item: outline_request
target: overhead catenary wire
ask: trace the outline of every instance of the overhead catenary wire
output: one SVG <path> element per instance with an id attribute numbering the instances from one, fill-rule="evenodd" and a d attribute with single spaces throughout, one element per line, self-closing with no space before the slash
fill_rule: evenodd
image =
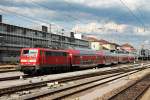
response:
<path id="1" fill-rule="evenodd" d="M 26 21 L 27 20 L 29 22 L 35 23 L 36 24 L 40 24 L 38 22 L 27 16 L 25 16 L 21 14 L 19 14 L 15 12 L 5 9 L 4 9 L 0 7 L 0 9 L 1 11 L 6 13 L 10 13 L 14 15 L 16 15 L 20 17 L 24 17 Z"/>
<path id="2" fill-rule="evenodd" d="M 25 18 L 26 21 L 37 24 L 44 23 L 44 24 L 53 25 L 57 27 L 58 28 L 57 26 L 59 25 L 48 23 L 47 21 L 39 19 L 34 17 L 35 18 L 28 16 L 27 16 L 23 14 L 19 13 L 15 11 L 10 11 L 12 10 L 5 9 L 1 7 L 0 6 L 0 10 L 4 12 L 14 14 L 12 15 L 18 16 L 24 18 Z M 67 27 L 65 27 L 66 28 L 67 30 Z M 70 28 L 68 28 L 68 29 L 69 29 Z"/>
<path id="3" fill-rule="evenodd" d="M 105 24 L 104 24 L 100 27 L 96 29 L 98 29 L 103 31 L 108 30 L 109 30 L 108 26 L 106 29 Z M 69 3 L 66 2 L 67 5 L 71 7 L 69 4 Z M 117 28 L 116 27 L 115 32 L 117 32 Z M 109 19 L 106 20 L 109 21 Z M 109 17 L 109 12 L 108 15 Z M 99 21 L 99 20 L 98 19 L 98 21 Z M 87 23 L 86 22 L 86 24 L 87 24 Z M 117 24 L 117 23 L 116 22 L 116 24 Z"/>
<path id="4" fill-rule="evenodd" d="M 26 16 L 15 11 L 10 11 L 12 10 L 5 9 L 1 7 L 0 6 L 0 11 L 5 12 L 3 13 L 8 13 L 9 14 L 10 13 L 18 17 L 18 16 L 22 18 L 25 18 L 26 21 L 31 22 L 37 24 L 39 24 L 39 22 L 45 22 L 43 20 L 39 20 L 28 16 Z M 34 34 L 32 37 L 32 48 L 33 46 L 33 40 Z M 60 32 L 57 31 L 57 33 L 61 33 Z M 6 38 L 8 38 L 7 35 Z M 61 32 L 62 35 L 62 30 Z M 48 24 L 48 23 L 47 22 L 47 24 Z M 63 28 L 63 30 L 64 30 L 64 29 Z M 23 37 L 23 39 L 24 39 L 24 38 Z"/>
<path id="5" fill-rule="evenodd" d="M 131 15 L 134 15 L 137 20 L 138 18 L 138 23 L 139 21 L 141 25 L 145 27 L 146 26 L 142 23 L 144 22 L 140 22 L 140 19 L 133 13 L 131 9 L 126 5 L 129 9 L 131 12 L 132 13 L 134 14 Z M 31 19 L 34 20 L 38 20 L 38 22 L 40 22 L 49 24 L 51 24 L 46 21 L 39 19 L 30 17 L 30 18 Z M 77 18 L 69 14 L 67 14 L 67 16 L 72 18 L 76 20 L 81 23 L 81 22 L 82 21 Z M 26 16 L 22 14 L 21 13 L 21 17 L 23 15 L 23 18 L 24 17 L 28 17 L 29 18 L 28 16 Z M 34 4 L 36 3 L 37 4 L 39 5 L 40 4 L 36 2 L 34 3 L 34 1 L 32 0 Z M 48 6 L 43 6 L 46 7 Z M 122 1 L 123 0 L 121 0 L 121 1 Z M 69 4 L 68 5 L 69 7 Z M 17 13 L 18 15 L 18 12 Z M 63 25 L 63 27 L 64 27 L 64 26 Z"/>
<path id="6" fill-rule="evenodd" d="M 32 4 L 36 5 L 36 6 L 45 8 L 49 10 L 50 10 L 48 6 L 41 4 L 38 3 L 32 0 L 31 0 Z M 80 22 L 82 21 L 77 18 L 69 14 L 63 14 L 69 17 L 70 19 L 70 17 L 74 20 L 75 20 L 80 23 L 82 23 Z M 68 4 L 67 1 L 66 4 Z"/>
<path id="7" fill-rule="evenodd" d="M 45 9 L 50 10 L 48 7 L 42 4 L 40 4 L 32 0 L 30 2 L 35 6 L 42 8 L 47 8 Z M 60 26 L 62 27 L 61 30 L 65 28 L 65 29 L 70 30 L 70 28 L 65 26 Z M 69 15 L 67 16 L 71 17 L 75 19 L 73 16 Z M 66 21 L 67 21 L 67 20 L 66 19 Z M 57 25 L 56 24 L 56 26 L 57 26 Z"/>
<path id="8" fill-rule="evenodd" d="M 78 18 L 73 16 L 74 15 L 67 14 L 63 14 L 69 17 L 67 18 L 71 18 L 75 20 L 80 24 L 87 24 L 87 22 L 84 22 Z M 39 7 L 43 7 L 49 10 L 50 10 L 48 6 L 41 4 L 38 3 L 32 0 L 31 0 L 32 4 L 33 4 Z M 103 28 L 103 30 L 105 30 L 104 25 L 100 28 L 96 28 L 100 30 Z M 68 2 L 64 2 L 68 5 L 66 6 L 70 6 L 71 7 Z M 75 31 L 75 33 L 76 33 L 76 32 Z M 81 32 L 80 31 L 80 33 L 81 33 Z"/>
<path id="9" fill-rule="evenodd" d="M 141 10 L 141 8 L 137 7 L 137 10 L 140 16 L 143 20 L 143 22 L 145 22 L 144 19 L 145 19 L 143 14 Z M 146 29 L 146 24 L 144 30 L 145 32 Z"/>
<path id="10" fill-rule="evenodd" d="M 138 19 L 140 18 L 136 16 L 133 12 L 127 5 L 123 0 L 119 0 L 121 3 L 123 5 L 127 8 L 129 12 L 135 19 L 145 30 L 145 25 L 142 20 L 141 22 L 141 19 Z"/>
<path id="11" fill-rule="evenodd" d="M 31 3 L 35 5 L 33 6 L 35 6 L 47 9 L 48 10 L 50 10 L 49 7 L 40 3 L 40 4 L 32 0 L 31 1 Z M 63 14 L 69 18 L 73 18 L 71 19 L 76 20 L 80 25 L 82 21 L 75 17 L 69 14 L 63 13 Z M 66 28 L 65 26 L 61 26 L 63 27 L 61 30 L 63 29 L 67 30 L 66 29 L 70 31 L 74 31 L 70 29 L 71 28 Z M 64 21 L 68 21 L 68 19 L 64 18 Z M 76 31 L 73 32 L 77 33 L 76 32 Z"/>
<path id="12" fill-rule="evenodd" d="M 40 4 L 32 0 L 31 0 L 32 4 L 33 4 L 39 7 L 45 8 L 49 10 L 50 10 L 48 6 L 45 5 L 40 3 Z M 80 23 L 78 24 L 83 24 L 83 23 L 87 24 L 87 23 L 81 21 L 80 19 L 73 16 L 69 14 L 63 14 L 67 16 L 68 16 L 68 17 L 73 19 L 77 21 L 78 22 Z M 101 30 L 103 27 L 103 32 L 106 28 L 104 26 L 103 24 L 102 28 L 96 28 Z M 66 6 L 70 6 L 71 7 L 68 2 L 64 2 L 68 5 Z M 117 30 L 117 29 L 116 28 L 116 30 Z M 82 23 L 81 23 L 81 22 L 82 22 Z"/>
<path id="13" fill-rule="evenodd" d="M 140 7 L 139 7 L 135 4 L 134 4 L 136 7 L 136 11 L 138 12 L 139 18 L 140 16 L 142 23 L 143 21 L 144 27 L 144 33 L 146 29 L 146 26 L 144 22 L 145 22 L 144 19 L 145 19 Z"/>

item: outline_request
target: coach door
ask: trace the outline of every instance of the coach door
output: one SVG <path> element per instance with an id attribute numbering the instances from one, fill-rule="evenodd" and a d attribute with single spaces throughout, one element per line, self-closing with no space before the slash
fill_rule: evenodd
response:
<path id="1" fill-rule="evenodd" d="M 41 61 L 40 61 L 43 66 L 45 63 L 45 52 L 44 51 L 40 51 L 41 57 Z"/>
<path id="2" fill-rule="evenodd" d="M 66 65 L 69 69 L 70 65 L 70 57 L 68 53 L 67 52 L 63 53 L 66 55 L 64 55 L 66 58 Z"/>
<path id="3" fill-rule="evenodd" d="M 69 62 L 70 64 L 69 59 L 70 59 L 68 55 L 70 55 L 66 52 L 62 52 L 63 60 L 64 65 L 68 67 L 69 67 Z"/>

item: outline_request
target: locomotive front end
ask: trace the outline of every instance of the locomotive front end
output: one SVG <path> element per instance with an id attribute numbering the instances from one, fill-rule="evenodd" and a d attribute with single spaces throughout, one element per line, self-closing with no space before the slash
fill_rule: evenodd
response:
<path id="1" fill-rule="evenodd" d="M 21 71 L 23 71 L 23 72 L 28 74 L 33 73 L 36 69 L 36 67 L 37 69 L 39 64 L 38 57 L 38 51 L 40 50 L 33 48 L 28 48 L 30 49 L 26 48 L 21 50 L 20 63 Z"/>

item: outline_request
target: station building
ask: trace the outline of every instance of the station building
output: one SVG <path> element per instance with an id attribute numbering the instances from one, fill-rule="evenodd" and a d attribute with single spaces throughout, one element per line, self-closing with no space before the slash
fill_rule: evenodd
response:
<path id="1" fill-rule="evenodd" d="M 71 34 L 71 37 L 64 36 L 52 33 L 47 32 L 47 28 L 43 26 L 41 31 L 27 28 L 24 27 L 7 24 L 2 22 L 2 18 L 0 21 L 0 63 L 3 62 L 14 62 L 19 61 L 20 50 L 21 48 L 30 47 L 40 47 L 45 48 L 60 49 L 64 49 L 72 47 L 85 48 L 89 48 L 89 42 L 86 40 L 80 39 L 76 39 L 73 32 L 69 33 Z"/>

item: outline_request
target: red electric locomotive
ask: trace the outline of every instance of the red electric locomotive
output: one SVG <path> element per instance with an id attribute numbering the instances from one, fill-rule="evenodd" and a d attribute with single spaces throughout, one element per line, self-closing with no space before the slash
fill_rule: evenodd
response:
<path id="1" fill-rule="evenodd" d="M 53 50 L 41 48 L 25 48 L 21 50 L 21 54 L 20 61 L 21 71 L 23 71 L 23 72 L 28 74 L 39 73 L 48 73 L 48 72 L 53 70 L 62 69 L 66 68 L 66 69 L 70 68 L 70 57 L 67 51 L 63 50 Z"/>

